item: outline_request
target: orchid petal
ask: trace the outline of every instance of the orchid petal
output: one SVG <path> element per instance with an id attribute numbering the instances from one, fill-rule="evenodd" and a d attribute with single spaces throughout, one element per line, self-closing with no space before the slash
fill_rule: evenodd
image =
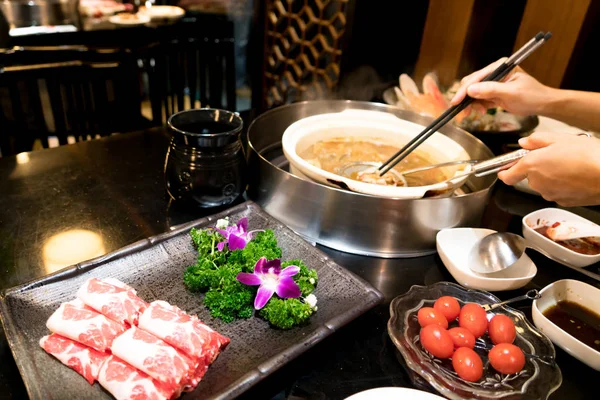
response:
<path id="1" fill-rule="evenodd" d="M 295 281 L 290 277 L 285 277 L 280 280 L 277 286 L 276 291 L 277 295 L 281 298 L 296 298 L 300 296 L 301 292 L 299 287 Z"/>
<path id="2" fill-rule="evenodd" d="M 300 272 L 300 267 L 294 265 L 290 265 L 282 270 L 280 274 L 281 279 L 282 278 L 294 276 Z"/>
<path id="3" fill-rule="evenodd" d="M 281 260 L 279 259 L 273 259 L 275 260 L 267 261 L 263 268 L 264 273 L 268 273 L 271 272 L 277 275 L 279 275 L 281 271 Z"/>
<path id="4" fill-rule="evenodd" d="M 258 276 L 254 274 L 250 273 L 248 273 L 240 272 L 236 277 L 237 280 L 241 283 L 245 285 L 252 286 L 256 286 L 261 284 L 262 283 L 262 279 Z"/>
<path id="5" fill-rule="evenodd" d="M 270 288 L 265 286 L 261 286 L 258 290 L 255 300 L 254 305 L 255 309 L 259 310 L 263 308 L 270 299 L 272 296 L 274 292 L 273 288 Z"/>
<path id="6" fill-rule="evenodd" d="M 222 241 L 217 244 L 217 248 L 219 251 L 223 251 L 225 244 L 227 244 L 227 241 Z"/>
<path id="7" fill-rule="evenodd" d="M 267 261 L 266 257 L 261 257 L 257 262 L 255 265 L 254 270 L 254 274 L 260 275 L 265 274 L 266 270 L 265 268 L 264 268 Z"/>
<path id="8" fill-rule="evenodd" d="M 218 229 L 219 228 L 215 229 L 225 238 L 228 238 L 229 234 L 230 233 L 226 230 Z"/>
<path id="9" fill-rule="evenodd" d="M 239 220 L 237 224 L 238 229 L 242 229 L 244 233 L 247 232 L 248 226 L 248 219 L 249 218 L 245 217 Z"/>
<path id="10" fill-rule="evenodd" d="M 240 249 L 244 249 L 247 243 L 245 239 L 234 234 L 230 234 L 229 239 L 228 237 L 229 249 L 232 251 Z"/>

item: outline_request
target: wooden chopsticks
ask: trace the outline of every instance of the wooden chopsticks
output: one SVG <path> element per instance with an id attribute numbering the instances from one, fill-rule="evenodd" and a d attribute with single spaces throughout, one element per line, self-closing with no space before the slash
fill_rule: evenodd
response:
<path id="1" fill-rule="evenodd" d="M 433 134 L 449 122 L 459 113 L 475 100 L 467 95 L 459 104 L 451 107 L 442 114 L 421 132 L 410 141 L 400 150 L 378 168 L 379 175 L 382 176 L 405 158 Z M 548 40 L 553 36 L 550 32 L 540 32 L 491 73 L 481 81 L 500 81 L 518 65 Z"/>

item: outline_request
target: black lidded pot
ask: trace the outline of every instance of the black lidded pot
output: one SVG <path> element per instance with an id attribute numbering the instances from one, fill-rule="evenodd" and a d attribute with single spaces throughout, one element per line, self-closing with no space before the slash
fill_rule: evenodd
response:
<path id="1" fill-rule="evenodd" d="M 224 110 L 207 108 L 182 111 L 172 115 L 166 124 L 172 137 L 166 158 L 164 171 L 167 191 L 172 199 L 186 203 L 192 202 L 203 208 L 219 207 L 231 204 L 243 194 L 246 186 L 246 162 L 240 135 L 243 128 L 243 119 L 236 113 Z"/>

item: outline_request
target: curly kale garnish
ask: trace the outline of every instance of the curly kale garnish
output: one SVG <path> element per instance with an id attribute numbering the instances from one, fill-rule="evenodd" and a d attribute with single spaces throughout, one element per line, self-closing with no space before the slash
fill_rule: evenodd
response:
<path id="1" fill-rule="evenodd" d="M 213 317 L 229 322 L 239 318 L 250 318 L 254 312 L 254 299 L 256 295 L 257 287 L 242 285 L 236 278 L 240 272 L 252 273 L 255 265 L 262 256 L 269 260 L 280 259 L 282 255 L 273 230 L 259 232 L 240 250 L 230 251 L 227 246 L 221 252 L 217 248 L 218 243 L 226 240 L 218 231 L 210 229 L 200 230 L 193 228 L 189 233 L 198 252 L 198 259 L 195 265 L 188 267 L 184 273 L 184 283 L 190 291 L 205 292 L 204 303 Z M 276 328 L 287 329 L 305 323 L 317 309 L 303 299 L 316 289 L 318 278 L 317 272 L 309 268 L 300 260 L 293 260 L 282 263 L 282 269 L 293 264 L 301 269 L 293 278 L 301 292 L 301 298 L 281 299 L 274 295 L 258 314 Z"/>
<path id="2" fill-rule="evenodd" d="M 314 313 L 314 309 L 308 304 L 298 299 L 284 299 L 272 298 L 266 305 L 264 308 L 259 311 L 259 315 L 268 321 L 273 326 L 282 329 L 289 329 L 295 326 L 304 324 L 309 320 L 310 316 Z"/>
<path id="3" fill-rule="evenodd" d="M 300 272 L 296 275 L 293 278 L 298 285 L 301 291 L 302 296 L 306 296 L 313 292 L 317 285 L 318 279 L 318 275 L 315 269 L 310 269 L 305 265 L 303 261 L 299 260 L 293 260 L 282 263 L 282 269 L 290 265 L 295 265 L 300 268 Z"/>

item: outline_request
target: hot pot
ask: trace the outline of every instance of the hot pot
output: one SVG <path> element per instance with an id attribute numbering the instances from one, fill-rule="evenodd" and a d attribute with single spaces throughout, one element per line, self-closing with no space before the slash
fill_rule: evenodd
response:
<path id="1" fill-rule="evenodd" d="M 289 163 L 283 154 L 281 140 L 284 132 L 291 124 L 304 118 L 321 114 L 340 112 L 350 109 L 379 111 L 389 113 L 399 118 L 425 126 L 432 122 L 430 118 L 383 104 L 337 100 L 296 103 L 276 108 L 261 115 L 250 125 L 248 132 L 248 159 L 250 171 L 249 177 L 248 196 L 273 216 L 310 241 L 341 251 L 355 254 L 388 258 L 415 257 L 436 253 L 436 235 L 441 229 L 465 226 L 478 226 L 491 194 L 491 190 L 496 180 L 496 175 L 469 179 L 453 196 L 444 198 L 400 199 L 385 198 L 352 192 L 325 185 L 289 173 Z M 439 131 L 456 142 L 474 159 L 482 160 L 493 157 L 492 151 L 479 140 L 465 131 L 454 126 L 446 126 Z"/>

